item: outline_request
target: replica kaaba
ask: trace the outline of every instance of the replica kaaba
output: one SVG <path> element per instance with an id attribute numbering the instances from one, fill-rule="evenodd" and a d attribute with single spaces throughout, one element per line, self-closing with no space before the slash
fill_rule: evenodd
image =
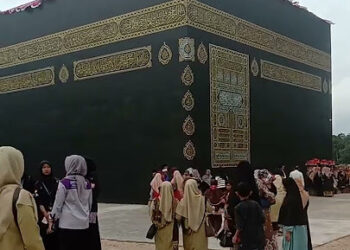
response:
<path id="1" fill-rule="evenodd" d="M 159 0 L 56 0 L 46 2 L 39 8 L 15 14 L 0 16 L 0 118 L 0 145 L 14 145 L 24 153 L 28 172 L 35 175 L 38 171 L 38 163 L 44 159 L 52 161 L 55 173 L 62 176 L 65 155 L 80 154 L 94 158 L 98 165 L 98 172 L 102 187 L 102 201 L 139 203 L 147 201 L 152 170 L 164 163 L 184 169 L 193 166 L 201 170 L 208 168 L 220 168 L 227 172 L 234 171 L 234 167 L 240 160 L 250 160 L 256 168 L 273 168 L 282 163 L 291 166 L 315 157 L 330 159 L 332 154 L 331 59 L 330 24 L 307 11 L 294 6 L 287 0 L 175 0 L 171 1 Z"/>

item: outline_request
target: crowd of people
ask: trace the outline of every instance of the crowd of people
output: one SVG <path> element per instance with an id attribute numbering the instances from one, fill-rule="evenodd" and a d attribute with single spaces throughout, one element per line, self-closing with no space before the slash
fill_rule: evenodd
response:
<path id="1" fill-rule="evenodd" d="M 309 195 L 305 188 L 304 174 L 297 167 L 287 175 L 283 167 L 271 172 L 265 169 L 253 170 L 249 162 L 243 161 L 238 164 L 235 180 L 230 180 L 225 176 L 214 176 L 209 169 L 201 176 L 200 172 L 196 169 L 190 168 L 181 173 L 177 168 L 170 168 L 165 164 L 157 171 L 153 171 L 150 194 L 150 200 L 149 205 L 152 224 L 147 234 L 148 239 L 154 237 L 156 250 L 171 250 L 178 249 L 179 241 L 179 231 L 182 230 L 183 238 L 183 245 L 185 250 L 208 250 L 208 237 L 215 237 L 219 239 L 221 246 L 233 249 L 248 250 L 275 250 L 279 249 L 277 238 L 279 234 L 283 236 L 282 250 L 307 250 L 312 249 L 308 216 Z"/>
<path id="2" fill-rule="evenodd" d="M 309 166 L 303 169 L 296 168 L 287 174 L 283 166 L 273 171 L 265 169 L 253 169 L 249 162 L 243 161 L 238 164 L 233 180 L 224 175 L 215 175 L 208 169 L 201 175 L 200 171 L 194 168 L 185 169 L 182 174 L 178 168 L 170 168 L 166 163 L 158 170 L 154 170 L 150 184 L 149 205 L 152 224 L 147 234 L 148 238 L 155 239 L 156 250 L 176 250 L 179 246 L 179 233 L 182 229 L 184 250 L 208 250 L 208 237 L 218 237 L 221 246 L 244 250 L 278 250 L 277 235 L 283 235 L 282 250 L 308 250 L 312 249 L 307 210 L 309 205 L 309 191 L 312 194 L 328 196 L 328 192 L 346 191 L 349 185 L 348 172 L 344 169 L 324 165 Z M 101 250 L 101 244 L 97 214 L 98 210 L 97 199 L 99 192 L 99 185 L 96 175 L 96 166 L 93 160 L 79 155 L 67 156 L 64 163 L 66 175 L 62 180 L 56 178 L 50 161 L 42 161 L 39 165 L 39 177 L 35 180 L 24 173 L 24 162 L 22 152 L 12 147 L 0 147 L 0 205 L 0 249 L 33 250 L 71 250 L 82 249 Z"/>
<path id="3" fill-rule="evenodd" d="M 310 165 L 307 166 L 306 181 L 306 185 L 310 191 L 311 196 L 312 195 L 330 197 L 337 193 L 346 193 L 350 192 L 350 173 L 349 168 L 340 166 L 330 165 L 321 162 L 321 163 Z"/>
<path id="4" fill-rule="evenodd" d="M 39 166 L 39 177 L 36 181 L 24 173 L 24 162 L 22 152 L 12 147 L 0 147 L 0 202 L 1 206 L 0 215 L 0 249 L 31 250 L 75 250 L 79 249 L 90 250 L 101 250 L 101 245 L 97 214 L 97 199 L 99 192 L 99 184 L 96 177 L 96 166 L 93 160 L 79 155 L 73 155 L 66 157 L 64 164 L 66 173 L 65 177 L 60 180 L 55 177 L 53 168 L 49 161 L 42 161 Z"/>

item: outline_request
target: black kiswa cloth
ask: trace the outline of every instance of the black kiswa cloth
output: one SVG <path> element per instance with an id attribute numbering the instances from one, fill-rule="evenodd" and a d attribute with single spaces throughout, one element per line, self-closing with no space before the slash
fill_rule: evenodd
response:
<path id="1" fill-rule="evenodd" d="M 303 206 L 302 201 L 299 189 L 295 181 L 291 178 L 283 179 L 283 183 L 286 189 L 287 194 L 286 195 L 280 210 L 279 217 L 279 224 L 286 226 L 308 225 L 308 220 L 307 214 L 308 204 L 304 209 Z"/>

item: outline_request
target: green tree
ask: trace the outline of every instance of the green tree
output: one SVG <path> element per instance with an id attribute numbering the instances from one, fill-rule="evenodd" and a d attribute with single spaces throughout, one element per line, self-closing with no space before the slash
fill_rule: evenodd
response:
<path id="1" fill-rule="evenodd" d="M 333 156 L 334 160 L 338 163 L 347 164 L 345 163 L 350 163 L 350 134 L 346 135 L 342 133 L 338 135 L 333 135 Z"/>

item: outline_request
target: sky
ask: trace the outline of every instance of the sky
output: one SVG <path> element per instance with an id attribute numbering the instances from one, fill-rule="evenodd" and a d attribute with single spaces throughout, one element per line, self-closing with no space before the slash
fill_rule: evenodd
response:
<path id="1" fill-rule="evenodd" d="M 31 0 L 0 0 L 0 11 L 2 11 L 10 9 L 14 7 L 16 7 L 25 3 L 33 1 Z"/>
<path id="2" fill-rule="evenodd" d="M 350 56 L 349 30 L 350 16 L 350 0 L 299 0 L 298 2 L 303 6 L 307 7 L 309 11 L 313 12 L 321 18 L 329 20 L 333 22 L 332 29 L 332 62 L 333 106 L 333 134 L 346 133 L 344 134 L 350 133 L 350 61 L 348 57 Z"/>
<path id="3" fill-rule="evenodd" d="M 350 22 L 350 0 L 297 0 L 301 5 L 307 7 L 309 11 L 314 13 L 321 18 L 329 20 L 333 22 L 332 29 L 332 73 L 333 77 L 332 81 L 333 85 L 333 134 L 344 133 L 350 133 L 350 61 L 348 57 L 350 56 L 350 31 L 348 25 Z M 30 1 L 31 0 L 0 0 L 0 11 L 6 10 Z"/>

